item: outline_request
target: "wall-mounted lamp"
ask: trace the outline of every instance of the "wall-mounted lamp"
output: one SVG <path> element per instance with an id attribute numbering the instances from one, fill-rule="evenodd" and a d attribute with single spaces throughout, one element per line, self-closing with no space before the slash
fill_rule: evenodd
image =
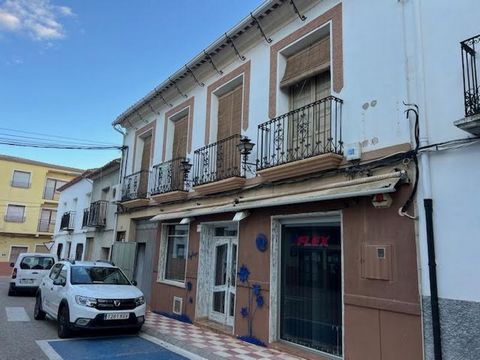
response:
<path id="1" fill-rule="evenodd" d="M 180 168 L 183 172 L 184 183 L 187 183 L 188 181 L 188 176 L 191 170 L 192 166 L 189 159 L 187 158 L 186 158 L 180 162 Z"/>
<path id="2" fill-rule="evenodd" d="M 252 141 L 246 136 L 241 139 L 239 144 L 237 144 L 237 148 L 239 149 L 241 156 L 242 154 L 243 169 L 245 173 L 248 169 L 252 172 L 248 167 L 247 165 L 251 165 L 254 166 L 255 164 L 247 162 L 249 156 L 252 151 L 255 144 L 251 142 Z"/>

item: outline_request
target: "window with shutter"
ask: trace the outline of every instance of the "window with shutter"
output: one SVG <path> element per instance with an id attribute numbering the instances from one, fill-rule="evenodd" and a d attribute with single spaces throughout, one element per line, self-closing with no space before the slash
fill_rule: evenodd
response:
<path id="1" fill-rule="evenodd" d="M 7 208 L 7 212 L 5 216 L 5 221 L 12 222 L 24 222 L 25 220 L 24 213 L 25 215 L 25 206 L 17 205 L 8 205 Z"/>
<path id="2" fill-rule="evenodd" d="M 287 58 L 286 70 L 280 85 L 289 92 L 289 105 L 290 111 L 301 109 L 290 114 L 288 120 L 288 155 L 289 161 L 298 160 L 308 157 L 313 153 L 319 153 L 321 148 L 325 148 L 330 140 L 330 131 L 331 127 L 330 120 L 330 103 L 326 102 L 315 106 L 306 106 L 331 95 L 330 56 L 330 38 L 326 37 Z"/>
<path id="3" fill-rule="evenodd" d="M 187 147 L 188 129 L 188 114 L 180 119 L 174 121 L 174 129 L 173 148 L 172 159 L 186 158 Z M 183 169 L 181 169 L 181 161 L 175 161 L 171 163 L 170 176 L 170 184 L 168 184 L 171 189 L 182 189 L 183 187 L 184 176 Z M 169 171 L 166 168 L 165 171 Z"/>
<path id="4" fill-rule="evenodd" d="M 141 162 L 141 171 L 139 184 L 138 189 L 138 196 L 145 196 L 147 193 L 149 173 L 150 163 L 151 151 L 152 137 L 151 133 L 143 138 L 143 146 Z"/>
<path id="5" fill-rule="evenodd" d="M 319 74 L 328 71 L 330 67 L 330 37 L 325 37 L 290 56 L 287 58 L 287 62 L 285 72 L 280 84 L 281 88 L 287 88 L 301 81 Z"/>
<path id="6" fill-rule="evenodd" d="M 29 188 L 30 186 L 30 181 L 31 173 L 22 171 L 14 170 L 11 186 L 12 184 L 12 187 Z"/>
<path id="7" fill-rule="evenodd" d="M 226 178 L 231 176 L 236 173 L 240 165 L 240 154 L 235 144 L 230 141 L 222 141 L 234 135 L 241 134 L 242 110 L 243 90 L 243 86 L 241 85 L 231 91 L 219 97 L 218 102 L 218 116 L 217 141 L 221 141 L 217 145 L 217 178 Z"/>

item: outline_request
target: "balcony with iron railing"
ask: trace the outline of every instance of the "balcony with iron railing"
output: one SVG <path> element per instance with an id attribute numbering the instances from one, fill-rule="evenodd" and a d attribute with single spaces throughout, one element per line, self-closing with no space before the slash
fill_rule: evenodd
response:
<path id="1" fill-rule="evenodd" d="M 268 180 L 274 181 L 284 178 L 304 175 L 315 172 L 337 167 L 343 159 L 342 122 L 342 100 L 333 96 L 329 96 L 274 118 L 258 126 L 257 169 L 257 174 Z"/>
<path id="2" fill-rule="evenodd" d="M 478 73 L 480 70 L 480 57 L 477 53 L 477 49 L 480 42 L 480 35 L 476 36 L 461 42 L 462 64 L 463 77 L 464 107 L 465 118 L 457 121 L 454 124 L 458 127 L 476 136 L 480 136 L 480 83 L 478 77 Z"/>
<path id="3" fill-rule="evenodd" d="M 70 212 L 65 212 L 62 216 L 60 226 L 60 230 L 69 231 L 73 231 L 74 229 L 75 212 L 73 211 L 68 211 Z"/>
<path id="4" fill-rule="evenodd" d="M 151 198 L 157 202 L 163 202 L 179 200 L 186 198 L 189 187 L 188 174 L 190 170 L 191 166 L 190 162 L 184 157 L 180 157 L 153 166 L 151 174 L 150 187 L 150 191 L 149 191 Z"/>
<path id="5" fill-rule="evenodd" d="M 48 233 L 52 233 L 54 232 L 55 222 L 51 222 L 53 221 L 49 219 L 39 219 L 37 230 L 39 232 Z"/>
<path id="6" fill-rule="evenodd" d="M 104 200 L 99 200 L 92 203 L 88 211 L 88 215 L 87 226 L 92 227 L 102 227 L 106 226 L 107 216 L 108 205 L 108 201 Z"/>
<path id="7" fill-rule="evenodd" d="M 127 207 L 134 207 L 146 205 L 148 204 L 148 184 L 150 175 L 150 171 L 146 170 L 141 170 L 132 174 L 131 174 L 124 177 L 122 187 L 122 194 L 121 201 L 123 205 Z"/>
<path id="8" fill-rule="evenodd" d="M 241 187 L 245 182 L 245 174 L 248 168 L 246 165 L 246 158 L 249 154 L 242 155 L 240 147 L 244 138 L 237 134 L 210 144 L 194 151 L 193 170 L 193 183 L 195 191 L 205 194 L 230 190 Z"/>

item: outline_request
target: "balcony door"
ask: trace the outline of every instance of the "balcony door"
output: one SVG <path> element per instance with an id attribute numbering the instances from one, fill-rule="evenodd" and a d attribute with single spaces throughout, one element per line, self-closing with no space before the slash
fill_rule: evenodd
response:
<path id="1" fill-rule="evenodd" d="M 217 137 L 217 151 L 216 155 L 217 161 L 217 179 L 222 179 L 234 176 L 239 175 L 240 159 L 240 154 L 235 142 L 229 141 L 221 141 L 231 137 L 232 135 L 241 134 L 242 111 L 243 93 L 243 84 L 218 97 L 218 114 Z"/>
<path id="2" fill-rule="evenodd" d="M 216 238 L 214 242 L 214 254 L 213 269 L 212 273 L 213 277 L 213 283 L 211 295 L 211 304 L 209 318 L 214 321 L 233 327 L 235 311 L 236 284 L 237 262 L 237 251 L 238 241 L 236 237 L 223 237 L 221 238 Z"/>
<path id="3" fill-rule="evenodd" d="M 174 122 L 174 131 L 173 146 L 172 159 L 182 159 L 186 157 L 187 142 L 188 126 L 188 113 L 187 115 L 179 119 Z M 184 181 L 183 171 L 180 166 L 180 161 L 182 160 L 171 162 L 170 172 L 171 190 L 183 190 L 183 179 Z"/>
<path id="4" fill-rule="evenodd" d="M 56 215 L 56 210 L 48 209 L 41 209 L 38 232 L 51 232 L 53 233 Z"/>
<path id="5" fill-rule="evenodd" d="M 331 82 L 329 72 L 323 73 L 303 80 L 291 86 L 289 89 L 290 111 L 301 109 L 290 114 L 288 121 L 288 145 L 290 160 L 298 160 L 321 152 L 329 142 L 331 125 L 330 122 L 330 102 L 328 101 L 310 106 L 307 106 L 330 95 Z"/>
<path id="6" fill-rule="evenodd" d="M 147 193 L 150 163 L 151 153 L 152 137 L 152 133 L 142 138 L 143 142 L 143 147 L 141 161 L 141 172 L 139 182 L 137 195 L 140 197 L 145 197 Z"/>

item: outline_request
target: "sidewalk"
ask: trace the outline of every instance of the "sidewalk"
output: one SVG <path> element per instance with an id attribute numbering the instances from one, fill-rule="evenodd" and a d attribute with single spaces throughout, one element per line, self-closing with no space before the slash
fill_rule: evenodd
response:
<path id="1" fill-rule="evenodd" d="M 275 350 L 254 345 L 241 341 L 231 336 L 221 334 L 190 324 L 171 319 L 148 311 L 143 329 L 143 332 L 205 358 L 205 359 L 218 360 L 232 359 L 233 360 L 271 360 L 275 359 L 286 360 L 299 360 L 300 358 Z"/>

